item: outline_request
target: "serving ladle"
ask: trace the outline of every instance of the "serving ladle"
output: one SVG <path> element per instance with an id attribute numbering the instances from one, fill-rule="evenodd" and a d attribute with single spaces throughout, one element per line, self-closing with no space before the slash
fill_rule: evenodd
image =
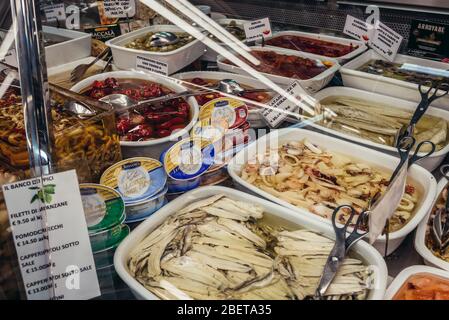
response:
<path id="1" fill-rule="evenodd" d="M 216 90 L 228 94 L 238 96 L 242 96 L 246 93 L 271 92 L 271 89 L 249 89 L 247 90 L 240 86 L 240 84 L 234 80 L 230 79 L 223 79 L 215 87 L 205 90 L 185 91 L 178 93 L 174 93 L 163 96 L 145 100 L 137 101 L 124 94 L 110 94 L 98 100 L 112 105 L 117 113 L 123 113 L 130 109 L 145 105 L 151 103 L 162 102 L 178 98 L 184 98 L 197 95 L 206 94 L 211 90 Z"/>
<path id="2" fill-rule="evenodd" d="M 150 45 L 156 47 L 161 47 L 175 44 L 179 42 L 179 38 L 175 34 L 171 32 L 161 31 L 162 32 L 157 32 L 151 36 L 150 41 Z"/>

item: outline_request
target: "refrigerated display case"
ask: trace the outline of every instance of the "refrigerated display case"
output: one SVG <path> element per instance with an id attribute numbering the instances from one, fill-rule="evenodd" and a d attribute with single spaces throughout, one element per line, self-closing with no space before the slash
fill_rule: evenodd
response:
<path id="1" fill-rule="evenodd" d="M 448 278 L 447 231 L 447 167 L 449 148 L 449 9 L 443 2 L 361 1 L 184 0 L 86 1 L 37 1 L 11 0 L 14 30 L 6 22 L 0 35 L 0 184 L 4 185 L 0 210 L 0 257 L 9 263 L 1 264 L 0 299 L 43 299 L 29 291 L 30 273 L 45 271 L 49 299 L 59 299 L 53 268 L 61 263 L 59 255 L 43 254 L 48 263 L 34 270 L 24 262 L 12 200 L 2 199 L 23 182 L 76 170 L 76 191 L 70 199 L 82 204 L 83 209 L 72 213 L 74 221 L 80 214 L 85 225 L 66 232 L 67 239 L 89 240 L 87 259 L 91 259 L 99 291 L 81 295 L 96 299 L 383 299 L 390 279 L 425 263 L 442 269 L 434 273 Z M 55 241 L 64 241 L 64 233 L 52 233 L 48 220 L 55 186 L 42 184 L 30 203 L 43 205 L 41 226 L 47 251 L 53 250 Z M 345 259 L 336 275 L 329 271 L 328 258 Z M 353 247 L 341 242 L 343 224 L 352 232 Z M 1 10 L 0 24 L 10 12 Z M 343 256 L 332 255 L 342 246 Z M 434 292 L 432 298 L 445 296 Z"/>

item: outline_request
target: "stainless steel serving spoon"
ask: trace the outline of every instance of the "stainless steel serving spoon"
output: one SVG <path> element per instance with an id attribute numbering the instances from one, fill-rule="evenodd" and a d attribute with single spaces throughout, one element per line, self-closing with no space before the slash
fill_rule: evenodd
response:
<path id="1" fill-rule="evenodd" d="M 179 42 L 179 38 L 174 33 L 162 31 L 156 33 L 151 36 L 150 41 L 150 45 L 156 47 L 161 47 L 175 44 Z"/>

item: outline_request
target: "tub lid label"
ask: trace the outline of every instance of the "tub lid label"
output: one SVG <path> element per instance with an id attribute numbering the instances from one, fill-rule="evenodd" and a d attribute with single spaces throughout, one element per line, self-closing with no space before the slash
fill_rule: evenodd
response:
<path id="1" fill-rule="evenodd" d="M 23 281 L 26 294 L 29 300 L 45 300 L 49 299 L 68 300 L 90 299 L 100 295 L 99 285 L 80 194 L 78 182 L 75 170 L 63 172 L 4 185 L 3 190 Z"/>
<path id="2" fill-rule="evenodd" d="M 121 223 L 124 218 L 124 203 L 122 198 L 118 192 L 111 188 L 96 184 L 81 184 L 80 189 L 86 221 L 88 226 L 89 232 L 93 233 L 113 227 Z"/>
<path id="3" fill-rule="evenodd" d="M 103 174 L 99 182 L 104 185 L 112 188 L 118 191 L 126 204 L 135 203 L 153 196 L 162 190 L 166 183 L 167 178 L 163 168 L 162 163 L 154 159 L 139 157 L 125 160 L 117 163 L 106 170 Z"/>
<path id="4" fill-rule="evenodd" d="M 248 115 L 248 108 L 246 104 L 242 101 L 231 98 L 226 98 L 222 97 L 210 101 L 203 105 L 200 110 L 199 119 L 202 122 L 208 122 L 212 126 L 217 128 L 230 129 L 238 127 L 245 123 L 247 119 Z"/>
<path id="5" fill-rule="evenodd" d="M 168 64 L 164 62 L 157 60 L 141 56 L 137 56 L 136 59 L 136 70 L 164 75 L 164 76 L 168 76 Z"/>
<path id="6" fill-rule="evenodd" d="M 191 138 L 187 138 L 177 143 L 168 150 L 164 155 L 164 168 L 169 177 L 175 180 L 189 180 L 198 177 L 208 170 L 214 163 L 215 150 L 213 145 L 207 139 Z"/>

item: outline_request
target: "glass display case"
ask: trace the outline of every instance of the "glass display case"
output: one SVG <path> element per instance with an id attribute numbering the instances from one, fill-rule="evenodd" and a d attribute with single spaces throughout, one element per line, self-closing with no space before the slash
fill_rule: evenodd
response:
<path id="1" fill-rule="evenodd" d="M 449 282 L 448 225 L 449 81 L 449 6 L 443 1 L 419 1 L 257 0 L 126 0 L 40 1 L 10 0 L 0 3 L 0 183 L 3 187 L 0 208 L 0 261 L 0 299 L 224 299 L 233 300 L 374 299 L 445 299 L 446 289 L 422 288 L 426 295 L 401 289 L 411 276 Z M 54 218 L 58 206 L 67 206 L 58 220 Z M 70 290 L 78 280 L 81 291 Z M 64 187 L 53 181 L 64 179 Z M 24 240 L 30 234 L 40 236 Z M 425 263 L 434 267 L 416 267 Z"/>

